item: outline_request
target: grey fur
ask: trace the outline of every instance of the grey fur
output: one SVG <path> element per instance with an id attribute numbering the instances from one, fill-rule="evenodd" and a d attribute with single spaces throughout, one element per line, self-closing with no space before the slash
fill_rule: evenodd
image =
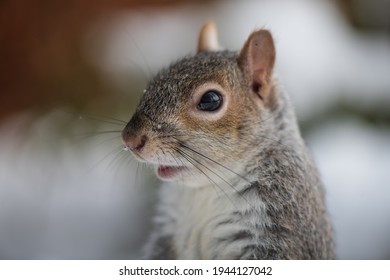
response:
<path id="1" fill-rule="evenodd" d="M 274 101 L 271 107 L 258 112 L 252 107 L 242 108 L 235 128 L 238 140 L 232 139 L 228 132 L 218 135 L 201 127 L 194 129 L 182 125 L 178 117 L 195 88 L 208 81 L 219 83 L 244 100 L 250 87 L 244 72 L 238 65 L 236 52 L 203 52 L 184 58 L 158 73 L 147 89 L 132 119 L 123 131 L 124 139 L 141 134 L 149 135 L 149 139 L 158 139 L 157 147 L 160 158 L 172 157 L 179 162 L 191 162 L 199 171 L 198 177 L 209 176 L 210 188 L 191 188 L 175 183 L 164 184 L 161 188 L 160 199 L 155 220 L 155 228 L 145 249 L 145 257 L 152 259 L 330 259 L 335 258 L 331 224 L 326 213 L 324 190 L 314 163 L 300 134 L 292 107 L 285 93 L 276 86 L 271 87 Z"/>

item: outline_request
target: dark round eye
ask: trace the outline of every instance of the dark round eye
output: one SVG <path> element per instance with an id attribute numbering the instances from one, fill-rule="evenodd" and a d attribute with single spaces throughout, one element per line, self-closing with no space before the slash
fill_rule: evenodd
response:
<path id="1" fill-rule="evenodd" d="M 201 98 L 201 99 L 198 105 L 198 109 L 202 110 L 203 111 L 214 111 L 218 109 L 221 106 L 222 102 L 222 98 L 221 94 L 217 91 L 213 90 L 208 90 L 210 91 L 205 92 Z"/>

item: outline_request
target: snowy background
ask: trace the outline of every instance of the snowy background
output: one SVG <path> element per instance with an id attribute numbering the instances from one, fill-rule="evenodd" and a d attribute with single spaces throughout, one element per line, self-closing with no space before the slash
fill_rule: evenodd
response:
<path id="1" fill-rule="evenodd" d="M 59 106 L 39 114 L 29 110 L 14 115 L 0 124 L 0 259 L 121 259 L 136 258 L 148 232 L 155 203 L 155 193 L 158 183 L 149 170 L 138 165 L 121 150 L 120 133 L 124 124 L 104 116 L 125 120 L 129 119 L 148 80 L 158 69 L 186 54 L 195 52 L 198 31 L 205 20 L 214 19 L 219 31 L 220 43 L 228 49 L 239 50 L 250 32 L 259 27 L 271 29 L 276 42 L 277 52 L 276 74 L 292 99 L 305 137 L 316 158 L 327 192 L 328 205 L 335 230 L 338 259 L 390 259 L 390 39 L 388 30 L 363 30 L 353 27 L 334 1 L 297 0 L 293 1 L 213 1 L 207 4 L 196 3 L 163 8 L 121 9 L 94 22 L 83 33 L 81 44 L 85 62 L 95 70 L 104 87 L 113 91 L 112 95 L 89 100 L 81 109 L 67 106 Z M 390 8 L 388 1 L 382 1 L 386 8 Z M 100 135 L 99 131 L 114 131 Z"/>

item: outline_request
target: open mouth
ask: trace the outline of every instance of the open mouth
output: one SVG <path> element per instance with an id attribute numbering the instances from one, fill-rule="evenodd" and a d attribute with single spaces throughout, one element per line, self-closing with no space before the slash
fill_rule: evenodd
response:
<path id="1" fill-rule="evenodd" d="M 171 166 L 159 165 L 157 168 L 157 175 L 162 179 L 170 179 L 174 177 L 187 168 L 183 166 Z"/>

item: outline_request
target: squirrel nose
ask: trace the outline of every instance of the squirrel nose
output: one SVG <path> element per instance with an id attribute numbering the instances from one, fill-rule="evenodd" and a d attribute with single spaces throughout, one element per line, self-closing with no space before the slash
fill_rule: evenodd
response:
<path id="1" fill-rule="evenodd" d="M 123 142 L 127 148 L 128 148 L 133 152 L 140 152 L 144 147 L 148 139 L 146 135 L 143 131 L 143 120 L 141 115 L 136 113 L 133 116 L 129 122 L 125 127 L 122 132 L 122 138 Z"/>
<path id="2" fill-rule="evenodd" d="M 145 145 L 147 140 L 147 136 L 145 135 L 142 136 L 126 137 L 124 140 L 125 145 L 132 151 L 135 152 L 139 152 L 143 149 Z"/>

